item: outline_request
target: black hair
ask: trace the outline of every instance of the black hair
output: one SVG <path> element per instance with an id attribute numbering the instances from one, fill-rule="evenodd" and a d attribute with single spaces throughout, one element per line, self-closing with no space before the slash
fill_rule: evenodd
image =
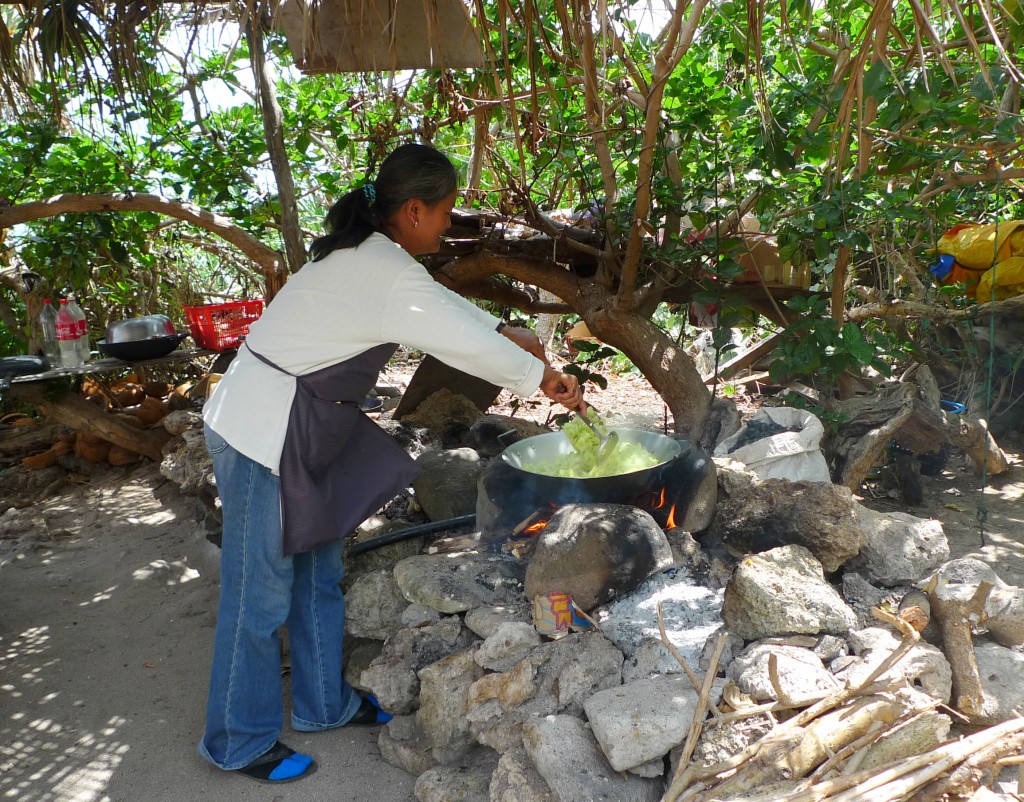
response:
<path id="1" fill-rule="evenodd" d="M 310 250 L 313 261 L 319 261 L 337 249 L 356 247 L 374 232 L 383 232 L 385 225 L 406 201 L 415 198 L 430 206 L 440 202 L 453 193 L 458 187 L 458 171 L 446 156 L 430 146 L 419 144 L 406 144 L 398 147 L 385 158 L 374 181 L 354 189 L 343 196 L 333 205 L 326 217 L 327 233 L 312 242 Z"/>

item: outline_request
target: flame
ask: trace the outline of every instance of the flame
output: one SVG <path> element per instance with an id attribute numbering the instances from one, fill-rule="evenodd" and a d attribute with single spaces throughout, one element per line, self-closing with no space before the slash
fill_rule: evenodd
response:
<path id="1" fill-rule="evenodd" d="M 529 534 L 534 534 L 538 532 L 543 530 L 548 524 L 548 520 L 543 520 L 536 522 L 525 528 L 524 533 Z"/>
<path id="2" fill-rule="evenodd" d="M 674 518 L 676 510 L 676 505 L 673 504 L 669 512 L 666 524 L 666 529 L 673 529 L 677 527 L 677 525 Z"/>
<path id="3" fill-rule="evenodd" d="M 665 504 L 665 500 L 666 492 L 664 486 L 660 491 L 658 498 L 651 504 L 652 509 L 659 509 L 663 508 Z"/>

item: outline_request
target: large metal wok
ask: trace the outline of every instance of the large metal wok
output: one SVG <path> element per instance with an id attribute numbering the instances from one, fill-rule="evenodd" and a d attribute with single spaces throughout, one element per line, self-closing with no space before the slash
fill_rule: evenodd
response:
<path id="1" fill-rule="evenodd" d="M 668 463 L 690 451 L 692 447 L 686 442 L 648 431 L 626 428 L 612 428 L 619 436 L 620 443 L 638 443 L 660 460 L 657 464 L 642 470 L 608 476 L 587 478 L 570 478 L 545 475 L 531 470 L 531 466 L 555 460 L 573 451 L 572 444 L 561 431 L 527 438 L 508 447 L 501 453 L 501 459 L 516 470 L 521 489 L 528 494 L 556 503 L 600 501 L 615 503 L 632 503 L 638 495 L 658 486 L 663 469 Z"/>

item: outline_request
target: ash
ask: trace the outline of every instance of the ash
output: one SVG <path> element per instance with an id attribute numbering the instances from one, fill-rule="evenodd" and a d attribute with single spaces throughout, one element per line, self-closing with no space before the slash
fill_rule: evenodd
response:
<path id="1" fill-rule="evenodd" d="M 594 616 L 604 633 L 630 659 L 640 646 L 651 641 L 661 642 L 658 624 L 658 604 L 662 606 L 662 619 L 668 639 L 693 669 L 698 665 L 700 654 L 708 637 L 720 626 L 724 591 L 711 589 L 700 584 L 686 568 L 681 567 L 657 574 L 646 581 L 630 594 L 599 608 Z"/>

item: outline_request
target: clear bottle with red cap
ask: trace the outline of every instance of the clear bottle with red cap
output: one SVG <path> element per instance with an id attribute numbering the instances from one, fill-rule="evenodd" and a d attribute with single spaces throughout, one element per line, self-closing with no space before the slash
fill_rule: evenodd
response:
<path id="1" fill-rule="evenodd" d="M 75 368 L 82 367 L 84 363 L 79 345 L 79 326 L 77 320 L 69 308 L 67 299 L 62 299 L 56 318 L 57 338 L 62 366 L 66 368 Z"/>

